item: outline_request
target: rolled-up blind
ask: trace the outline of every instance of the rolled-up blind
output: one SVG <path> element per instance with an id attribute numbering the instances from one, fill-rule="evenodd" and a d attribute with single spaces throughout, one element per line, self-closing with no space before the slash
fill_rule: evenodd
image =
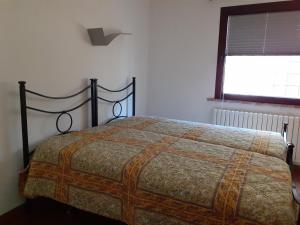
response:
<path id="1" fill-rule="evenodd" d="M 229 55 L 300 55 L 300 11 L 290 11 L 288 12 L 283 12 L 269 13 L 245 15 L 229 16 L 228 28 L 226 54 Z"/>

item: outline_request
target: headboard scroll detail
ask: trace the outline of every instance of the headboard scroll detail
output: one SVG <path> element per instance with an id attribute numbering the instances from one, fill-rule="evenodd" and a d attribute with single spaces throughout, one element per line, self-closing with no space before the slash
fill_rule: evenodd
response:
<path id="1" fill-rule="evenodd" d="M 98 99 L 107 103 L 111 103 L 113 104 L 112 108 L 112 112 L 113 118 L 112 118 L 105 123 L 109 123 L 117 119 L 127 117 L 129 116 L 122 116 L 123 108 L 121 103 L 126 100 L 132 97 L 132 116 L 135 116 L 135 97 L 136 93 L 135 90 L 136 86 L 136 82 L 135 77 L 133 77 L 132 82 L 125 87 L 121 89 L 115 90 L 109 89 L 97 84 L 97 87 L 101 90 L 111 93 L 118 93 L 122 92 L 127 91 L 131 88 L 131 92 L 124 97 L 118 100 L 112 100 L 105 98 L 101 97 L 97 97 Z M 120 109 L 118 113 L 117 114 L 116 108 L 118 105 Z"/>

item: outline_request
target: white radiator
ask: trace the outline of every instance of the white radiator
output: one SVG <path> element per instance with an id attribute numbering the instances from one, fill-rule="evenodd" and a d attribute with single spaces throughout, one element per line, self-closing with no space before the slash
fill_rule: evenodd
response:
<path id="1" fill-rule="evenodd" d="M 287 137 L 288 141 L 293 143 L 296 146 L 294 152 L 294 161 L 300 163 L 300 142 L 299 138 L 300 130 L 300 118 L 296 116 L 291 116 L 270 114 L 250 112 L 238 111 L 229 110 L 225 109 L 214 109 L 213 118 L 213 124 L 227 126 L 260 130 L 268 131 L 272 131 L 281 133 L 283 128 L 284 123 L 289 123 L 288 129 L 288 133 Z"/>

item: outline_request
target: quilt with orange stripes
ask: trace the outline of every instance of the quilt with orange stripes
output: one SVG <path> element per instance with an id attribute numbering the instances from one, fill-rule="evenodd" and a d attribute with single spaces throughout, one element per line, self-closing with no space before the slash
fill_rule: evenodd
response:
<path id="1" fill-rule="evenodd" d="M 286 160 L 286 145 L 280 133 L 248 129 L 214 125 L 194 122 L 153 117 L 131 117 L 126 119 L 114 121 L 110 125 L 137 129 L 157 133 L 198 141 L 235 148 L 242 149 L 248 151 L 256 152 Z"/>
<path id="2" fill-rule="evenodd" d="M 282 159 L 255 152 L 197 140 L 195 129 L 182 128 L 185 132 L 173 134 L 149 129 L 156 124 L 140 118 L 120 121 L 111 124 L 51 138 L 45 141 L 38 146 L 31 161 L 23 191 L 24 196 L 28 198 L 47 197 L 72 206 L 133 225 L 224 225 L 235 224 L 250 225 L 254 224 L 291 225 L 296 224 L 297 207 L 293 199 L 291 191 L 291 175 L 288 166 Z"/>

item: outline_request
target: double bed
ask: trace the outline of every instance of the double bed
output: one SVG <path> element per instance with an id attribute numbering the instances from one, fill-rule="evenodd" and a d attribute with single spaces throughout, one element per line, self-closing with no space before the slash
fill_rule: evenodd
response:
<path id="1" fill-rule="evenodd" d="M 225 225 L 233 224 L 250 225 L 255 224 L 292 225 L 297 224 L 298 214 L 297 198 L 291 174 L 290 167 L 293 145 L 287 145 L 282 134 L 260 131 L 151 117 L 139 117 L 135 116 L 123 118 L 118 113 L 108 124 L 97 126 L 95 119 L 97 104 L 92 102 L 92 127 L 81 131 L 65 132 L 61 135 L 51 137 L 38 144 L 29 164 L 24 161 L 25 168 L 20 177 L 20 186 L 22 194 L 29 199 L 44 197 L 90 212 L 132 225 Z M 128 97 L 133 97 L 135 103 L 135 80 L 126 88 L 134 88 Z M 21 94 L 21 105 L 27 109 L 34 109 L 22 104 L 22 92 Z M 25 146 L 24 157 L 30 153 Z M 93 91 L 97 99 L 102 99 Z M 111 103 L 119 104 L 120 100 Z M 58 115 L 69 113 L 64 111 Z M 25 145 L 28 141 L 25 136 Z M 24 123 L 22 119 L 24 135 Z"/>

